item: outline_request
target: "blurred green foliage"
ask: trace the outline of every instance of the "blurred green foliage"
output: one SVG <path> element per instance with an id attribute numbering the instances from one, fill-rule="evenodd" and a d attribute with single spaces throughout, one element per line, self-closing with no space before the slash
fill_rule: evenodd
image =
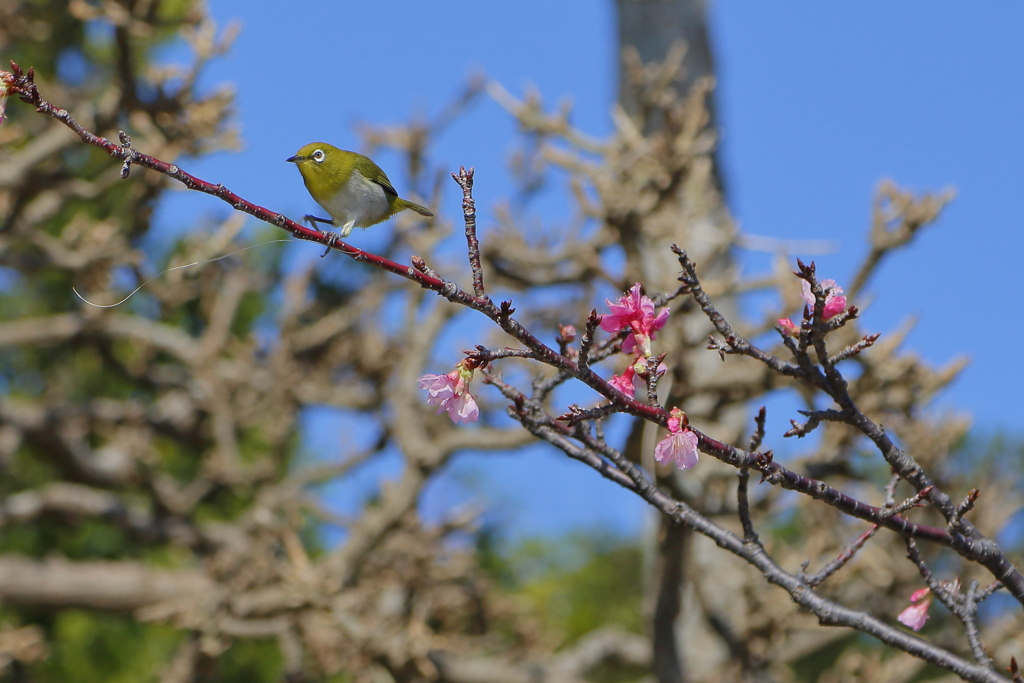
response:
<path id="1" fill-rule="evenodd" d="M 477 546 L 482 567 L 494 578 L 505 593 L 519 601 L 539 624 L 562 645 L 570 645 L 586 634 L 600 627 L 613 626 L 641 634 L 644 627 L 642 611 L 643 584 L 642 555 L 639 543 L 626 541 L 597 532 L 576 532 L 563 537 L 524 539 L 504 548 L 495 540 L 496 532 L 490 529 L 480 535 Z"/>
<path id="2" fill-rule="evenodd" d="M 72 11 L 67 0 L 13 0 L 4 10 L 16 19 L 0 27 L 3 57 L 34 68 L 39 84 L 79 103 L 97 99 L 120 76 L 126 53 L 135 74 L 145 74 L 155 55 L 181 43 L 180 32 L 202 18 L 202 5 L 192 0 L 156 0 L 140 5 L 125 3 L 151 30 L 130 33 L 101 18 L 81 20 L 82 12 L 103 15 L 100 3 L 87 0 Z M 186 635 L 174 627 L 141 623 L 131 615 L 80 610 L 48 610 L 0 607 L 0 623 L 11 626 L 38 625 L 43 629 L 50 655 L 30 666 L 16 663 L 0 673 L 0 679 L 51 683 L 144 683 L 157 680 Z M 139 349 L 127 342 L 106 348 L 87 339 L 68 344 L 6 349 L 0 353 L 0 380 L 4 396 L 38 398 L 70 404 L 104 398 L 149 400 L 154 387 L 128 371 Z M 157 566 L 178 566 L 191 555 L 171 545 L 146 543 L 106 519 L 58 519 L 45 517 L 0 527 L 0 552 L 39 557 L 55 554 L 74 560 L 140 558 Z M 73 296 L 71 272 L 50 263 L 31 242 L 8 236 L 0 298 L 0 319 L 13 320 L 80 309 L 81 303 Z M 75 219 L 111 220 L 135 241 L 145 235 L 152 209 L 163 189 L 139 182 L 106 184 L 95 196 L 63 198 L 59 210 L 35 228 L 59 237 Z M 233 642 L 223 656 L 205 661 L 199 681 L 270 683 L 281 679 L 282 663 L 275 641 Z M 111 159 L 98 149 L 75 146 L 40 161 L 21 195 L 26 202 L 69 178 L 92 180 L 111 173 Z M 37 444 L 21 443 L 0 479 L 0 495 L 5 496 L 61 479 L 61 472 Z M 197 450 L 171 437 L 157 436 L 162 469 L 186 483 L 198 469 Z M 228 520 L 248 504 L 247 491 L 222 488 L 203 503 L 203 517 Z M 241 338 L 248 337 L 268 307 L 266 295 L 247 294 L 231 330 Z M 7 129 L 24 124 L 32 134 L 41 134 L 54 125 L 12 101 Z M 152 317 L 198 328 L 201 317 L 193 304 L 174 311 L 152 311 Z M 152 110 L 160 111 L 169 100 L 140 77 L 135 95 Z M 266 273 L 276 276 L 281 249 L 277 246 L 252 255 Z M 124 101 L 117 121 L 95 121 L 96 129 L 109 135 L 110 126 L 130 128 L 132 102 Z M 260 433 L 240 434 L 239 446 L 243 456 L 266 448 Z M 122 497 L 145 504 L 149 497 L 147 490 L 122 490 Z M 148 304 L 144 294 L 128 305 L 138 312 Z M 5 225 L 23 208 L 19 203 L 0 222 Z M 165 258 L 183 248 L 183 240 L 169 246 Z M 130 40 L 130 51 L 118 50 L 118 41 Z M 160 357 L 142 359 L 143 364 L 161 362 Z"/>

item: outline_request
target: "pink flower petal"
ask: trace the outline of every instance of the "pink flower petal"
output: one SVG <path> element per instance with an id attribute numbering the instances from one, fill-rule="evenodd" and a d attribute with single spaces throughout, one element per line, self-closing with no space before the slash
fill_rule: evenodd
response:
<path id="1" fill-rule="evenodd" d="M 828 320 L 846 309 L 847 301 L 846 296 L 834 296 L 830 294 L 826 299 L 826 302 L 823 308 L 822 316 L 824 320 Z"/>
<path id="2" fill-rule="evenodd" d="M 901 612 L 897 618 L 899 622 L 909 627 L 915 631 L 919 631 L 925 624 L 928 618 L 928 610 L 931 603 L 931 599 L 927 599 L 908 607 Z"/>
<path id="3" fill-rule="evenodd" d="M 646 298 L 640 294 L 641 283 L 636 283 L 627 294 L 619 298 L 617 302 L 606 301 L 611 313 L 602 317 L 601 328 L 609 332 L 615 332 L 624 327 L 629 326 L 632 321 L 639 318 L 642 314 L 642 299 Z"/>
<path id="4" fill-rule="evenodd" d="M 802 289 L 801 296 L 807 305 L 813 309 L 815 302 L 815 298 L 812 292 L 810 283 L 806 280 L 801 280 L 801 285 Z"/>
<path id="5" fill-rule="evenodd" d="M 459 425 L 477 421 L 479 417 L 479 409 L 475 399 L 468 389 L 468 383 L 472 376 L 472 370 L 466 370 L 461 364 L 452 372 L 444 375 L 430 374 L 425 374 L 418 379 L 419 387 L 427 392 L 427 404 L 438 406 L 437 414 L 447 411 L 452 420 Z"/>
<path id="6" fill-rule="evenodd" d="M 636 349 L 642 349 L 643 356 L 651 355 L 650 341 L 654 339 L 654 332 L 665 325 L 670 312 L 668 308 L 663 308 L 656 315 L 653 301 L 641 293 L 641 286 L 638 282 L 629 291 L 615 302 L 606 300 L 610 312 L 602 317 L 600 324 L 601 329 L 613 333 L 628 327 L 631 331 L 623 344 L 623 352 L 628 353 L 639 353 Z"/>
<path id="7" fill-rule="evenodd" d="M 449 375 L 426 374 L 418 379 L 419 387 L 427 392 L 427 401 L 429 405 L 439 405 L 443 407 L 450 400 L 455 397 L 455 388 L 456 384 Z"/>
<path id="8" fill-rule="evenodd" d="M 697 435 L 692 431 L 688 429 L 675 435 L 684 442 L 683 449 L 677 453 L 676 460 L 678 467 L 683 470 L 689 469 L 695 466 L 698 462 L 699 458 L 698 445 L 699 441 Z"/>
<path id="9" fill-rule="evenodd" d="M 917 590 L 910 596 L 910 600 L 913 604 L 921 600 L 931 592 L 929 587 L 925 587 Z"/>
<path id="10" fill-rule="evenodd" d="M 655 459 L 659 462 L 665 462 L 674 461 L 678 468 L 682 470 L 690 469 L 697 464 L 699 458 L 697 449 L 698 439 L 695 433 L 688 430 L 670 433 L 655 446 Z"/>
<path id="11" fill-rule="evenodd" d="M 622 375 L 615 375 L 609 381 L 610 384 L 623 394 L 630 398 L 635 398 L 635 388 L 634 383 L 635 371 L 632 365 L 626 368 Z"/>
<path id="12" fill-rule="evenodd" d="M 621 329 L 624 325 L 621 317 L 613 314 L 604 314 L 601 318 L 599 326 L 603 330 L 607 332 L 614 333 Z"/>
<path id="13" fill-rule="evenodd" d="M 666 307 L 661 309 L 657 315 L 652 320 L 650 329 L 652 333 L 652 338 L 654 337 L 653 332 L 662 329 L 668 320 L 670 312 L 670 308 Z"/>
<path id="14" fill-rule="evenodd" d="M 475 399 L 469 391 L 465 391 L 462 395 L 456 397 L 448 402 L 445 408 L 453 421 L 457 424 L 466 424 L 477 421 L 479 417 L 479 409 Z"/>
<path id="15" fill-rule="evenodd" d="M 838 286 L 835 280 L 831 279 L 827 279 L 819 282 L 820 286 L 826 292 L 822 315 L 823 320 L 828 320 L 843 311 L 847 305 L 847 300 L 844 294 L 844 290 Z M 815 298 L 811 290 L 810 282 L 802 280 L 802 290 L 801 295 L 803 299 L 812 310 L 815 304 Z"/>
<path id="16" fill-rule="evenodd" d="M 623 342 L 622 349 L 623 353 L 629 354 L 634 353 L 637 347 L 637 341 L 634 333 L 630 333 Z"/>
<path id="17" fill-rule="evenodd" d="M 799 335 L 800 329 L 790 318 L 783 318 L 778 320 L 779 325 L 787 336 L 795 337 Z"/>

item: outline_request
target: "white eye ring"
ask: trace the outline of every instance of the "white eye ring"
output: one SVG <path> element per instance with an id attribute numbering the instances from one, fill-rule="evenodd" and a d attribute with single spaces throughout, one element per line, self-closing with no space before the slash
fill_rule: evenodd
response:
<path id="1" fill-rule="evenodd" d="M 313 160 L 318 163 L 322 163 L 325 158 L 325 153 L 320 149 L 318 149 L 313 152 L 312 157 Z"/>

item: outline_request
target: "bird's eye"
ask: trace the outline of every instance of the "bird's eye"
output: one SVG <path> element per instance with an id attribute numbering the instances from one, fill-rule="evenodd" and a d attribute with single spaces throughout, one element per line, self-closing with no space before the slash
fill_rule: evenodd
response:
<path id="1" fill-rule="evenodd" d="M 325 154 L 322 150 L 318 149 L 313 152 L 312 157 L 313 160 L 318 163 L 322 163 L 325 158 Z"/>

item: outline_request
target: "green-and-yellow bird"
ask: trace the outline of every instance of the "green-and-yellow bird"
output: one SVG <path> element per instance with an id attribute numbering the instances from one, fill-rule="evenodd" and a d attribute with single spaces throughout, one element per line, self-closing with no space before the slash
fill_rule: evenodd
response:
<path id="1" fill-rule="evenodd" d="M 423 206 L 400 198 L 384 172 L 369 158 L 361 154 L 339 149 L 329 144 L 314 142 L 301 147 L 296 154 L 286 160 L 297 165 L 307 189 L 315 201 L 330 214 L 331 220 L 306 215 L 306 221 L 328 223 L 340 228 L 340 237 L 347 238 L 355 227 L 366 228 L 381 222 L 406 209 L 410 209 L 423 216 L 433 216 L 432 212 Z"/>

